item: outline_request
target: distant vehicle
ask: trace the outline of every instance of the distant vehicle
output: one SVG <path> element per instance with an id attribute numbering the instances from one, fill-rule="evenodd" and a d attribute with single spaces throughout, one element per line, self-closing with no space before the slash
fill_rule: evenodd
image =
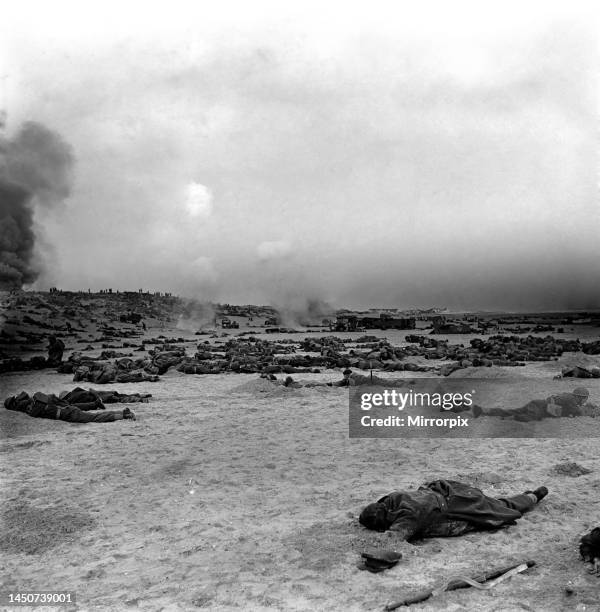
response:
<path id="1" fill-rule="evenodd" d="M 431 334 L 464 334 L 475 333 L 478 331 L 467 323 L 459 320 L 447 320 L 446 317 L 440 316 L 436 316 L 432 318 L 432 325 L 433 329 Z"/>
<path id="2" fill-rule="evenodd" d="M 265 326 L 275 326 L 279 325 L 279 322 L 277 318 L 275 317 L 269 317 L 271 318 L 267 318 L 264 323 Z"/>
<path id="3" fill-rule="evenodd" d="M 335 327 L 335 331 L 365 331 L 371 329 L 402 329 L 415 329 L 417 320 L 413 317 L 403 318 L 396 318 L 386 314 L 382 314 L 379 316 L 373 316 L 359 317 L 356 315 L 346 315 L 337 316 Z"/>
<path id="4" fill-rule="evenodd" d="M 224 329 L 237 329 L 239 328 L 239 324 L 237 321 L 233 321 L 227 317 L 224 317 L 221 322 L 221 327 Z"/>

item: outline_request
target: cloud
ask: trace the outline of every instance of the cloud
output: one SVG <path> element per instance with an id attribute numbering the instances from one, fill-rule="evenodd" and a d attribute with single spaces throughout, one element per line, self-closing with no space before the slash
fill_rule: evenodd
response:
<path id="1" fill-rule="evenodd" d="M 290 242 L 285 240 L 279 240 L 277 241 L 266 241 L 259 244 L 257 248 L 257 254 L 260 261 L 265 261 L 281 259 L 289 257 L 292 253 L 292 246 Z"/>
<path id="2" fill-rule="evenodd" d="M 192 182 L 187 187 L 186 191 L 185 208 L 191 217 L 209 217 L 212 213 L 212 205 L 213 199 L 212 194 L 206 186 L 200 183 Z"/>
<path id="3" fill-rule="evenodd" d="M 77 151 L 76 180 L 61 223 L 45 230 L 56 246 L 64 288 L 112 283 L 124 288 L 142 278 L 145 286 L 193 295 L 195 278 L 224 301 L 288 303 L 288 294 L 313 296 L 343 305 L 448 305 L 463 303 L 470 307 L 562 303 L 562 283 L 572 269 L 591 273 L 600 254 L 596 156 L 595 41 L 579 23 L 554 21 L 546 10 L 523 17 L 521 8 L 459 12 L 453 7 L 395 18 L 365 9 L 377 24 L 343 10 L 335 19 L 306 24 L 278 21 L 270 31 L 229 18 L 214 26 L 211 36 L 202 34 L 207 20 L 198 20 L 198 28 L 145 37 L 138 26 L 121 38 L 104 29 L 83 45 L 65 36 L 13 38 L 12 54 L 19 80 L 9 77 L 9 125 L 33 117 L 58 129 Z M 561 278 L 547 274 L 548 294 L 533 289 L 530 279 L 563 265 Z M 573 303 L 589 304 L 596 284 L 584 282 Z M 226 32 L 240 25 L 234 37 Z"/>
<path id="4" fill-rule="evenodd" d="M 218 274 L 215 269 L 212 259 L 210 257 L 200 256 L 191 262 L 190 273 L 192 275 L 197 279 L 199 283 L 215 283 L 218 279 Z"/>

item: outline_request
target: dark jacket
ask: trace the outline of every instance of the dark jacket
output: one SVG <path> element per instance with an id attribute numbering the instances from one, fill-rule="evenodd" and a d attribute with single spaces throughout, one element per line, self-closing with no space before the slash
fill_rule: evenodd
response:
<path id="1" fill-rule="evenodd" d="M 548 403 L 553 402 L 561 407 L 561 417 L 577 416 L 581 416 L 581 408 L 576 396 L 571 393 L 563 393 L 561 394 L 555 395 L 548 398 Z"/>
<path id="2" fill-rule="evenodd" d="M 505 501 L 488 497 L 477 488 L 456 481 L 440 480 L 428 484 L 415 491 L 397 491 L 383 497 L 377 502 L 385 506 L 387 529 L 401 532 L 404 539 L 427 535 L 428 531 L 442 523 L 457 521 L 464 521 L 476 529 L 494 529 L 506 524 L 510 524 L 522 516 L 522 511 L 507 506 Z"/>
<path id="3" fill-rule="evenodd" d="M 35 393 L 32 397 L 23 392 L 5 403 L 6 409 L 22 412 L 32 417 L 49 418 L 56 418 L 57 409 L 62 403 L 54 396 L 50 396 L 40 393 Z"/>

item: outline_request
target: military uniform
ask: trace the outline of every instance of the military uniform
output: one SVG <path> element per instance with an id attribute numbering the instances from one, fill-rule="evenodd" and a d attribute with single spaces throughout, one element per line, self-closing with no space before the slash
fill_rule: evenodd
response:
<path id="1" fill-rule="evenodd" d="M 19 411 L 35 418 L 46 418 L 78 423 L 97 422 L 111 422 L 121 418 L 123 413 L 103 411 L 99 412 L 87 412 L 90 410 L 95 410 L 95 408 L 89 408 L 85 409 L 82 405 L 73 405 L 61 400 L 53 395 L 47 395 L 39 392 L 30 397 L 27 393 L 23 392 L 15 397 L 8 398 L 5 402 L 5 407 L 9 410 Z"/>
<path id="2" fill-rule="evenodd" d="M 50 367 L 56 367 L 61 364 L 65 346 L 61 339 L 53 337 L 51 337 L 49 341 L 48 350 L 48 358 L 47 362 Z"/>
<path id="3" fill-rule="evenodd" d="M 461 535 L 467 531 L 493 529 L 513 523 L 536 504 L 531 495 L 525 494 L 499 499 L 488 497 L 481 490 L 456 481 L 438 480 L 427 484 L 415 491 L 395 491 L 383 497 L 363 510 L 359 520 L 364 526 L 381 531 L 388 530 L 398 532 L 405 541 L 420 537 L 429 537 Z"/>
<path id="4" fill-rule="evenodd" d="M 581 406 L 576 396 L 572 393 L 563 393 L 551 396 L 544 400 L 532 400 L 522 407 L 514 410 L 497 409 L 497 408 L 484 410 L 482 415 L 487 416 L 513 417 L 515 420 L 524 422 L 537 421 L 547 418 L 582 416 Z"/>

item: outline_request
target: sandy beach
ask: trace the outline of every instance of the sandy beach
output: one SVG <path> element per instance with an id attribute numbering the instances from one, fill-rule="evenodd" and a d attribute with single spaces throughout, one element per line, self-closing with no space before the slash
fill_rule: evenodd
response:
<path id="1" fill-rule="evenodd" d="M 534 559 L 538 566 L 489 591 L 459 590 L 412 607 L 416 610 L 597 610 L 598 580 L 588 575 L 577 554 L 578 537 L 592 526 L 600 511 L 598 439 L 584 437 L 597 419 L 583 418 L 565 420 L 575 439 L 348 439 L 348 389 L 275 387 L 251 374 L 184 375 L 172 370 L 155 383 L 108 385 L 122 392 L 150 392 L 150 403 L 132 405 L 139 420 L 99 424 L 69 424 L 1 410 L 1 470 L 3 495 L 2 590 L 44 589 L 76 592 L 78 609 L 151 610 L 380 610 L 387 603 L 438 584 L 456 573 L 470 574 L 526 559 Z M 472 483 L 495 497 L 547 485 L 550 496 L 515 525 L 493 533 L 475 533 L 459 538 L 437 538 L 399 546 L 405 557 L 391 570 L 375 575 L 357 569 L 360 553 L 370 546 L 395 548 L 393 536 L 365 531 L 356 520 L 363 506 L 393 489 L 417 487 L 439 477 Z M 75 386 L 70 376 L 47 370 L 2 375 L 3 397 L 26 389 L 57 393 Z M 557 364 L 544 362 L 518 369 L 534 393 L 542 393 Z M 335 371 L 300 376 L 307 380 L 337 380 Z M 590 380 L 591 400 L 600 398 L 600 380 Z M 571 580 L 576 594 L 567 597 L 563 587 Z M 554 436 L 550 420 L 535 425 L 547 431 Z M 577 463 L 585 474 L 570 466 L 559 468 L 564 463 Z"/>

